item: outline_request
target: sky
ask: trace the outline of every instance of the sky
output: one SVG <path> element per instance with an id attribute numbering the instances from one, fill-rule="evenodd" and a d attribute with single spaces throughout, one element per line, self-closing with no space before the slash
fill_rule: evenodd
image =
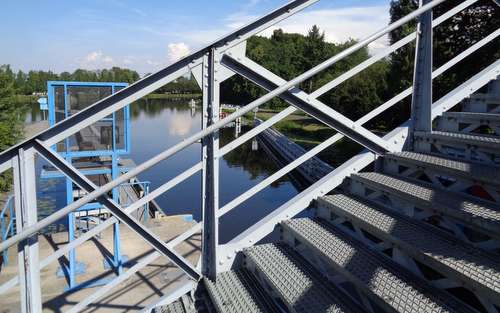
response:
<path id="1" fill-rule="evenodd" d="M 154 72 L 222 36 L 284 4 L 287 0 L 145 0 L 87 0 L 83 1 L 65 0 L 3 0 L 0 5 L 0 64 L 10 64 L 14 70 L 51 70 L 55 72 L 72 71 L 78 68 L 93 70 L 118 66 L 133 69 L 142 74 Z M 351 38 L 360 39 L 387 25 L 389 20 L 389 0 L 322 0 L 296 15 L 265 31 L 260 35 L 269 36 L 276 27 L 288 32 L 305 33 L 316 23 L 324 32 L 329 42 L 341 42 Z M 369 46 L 372 51 L 382 48 L 388 41 L 384 38 Z"/>

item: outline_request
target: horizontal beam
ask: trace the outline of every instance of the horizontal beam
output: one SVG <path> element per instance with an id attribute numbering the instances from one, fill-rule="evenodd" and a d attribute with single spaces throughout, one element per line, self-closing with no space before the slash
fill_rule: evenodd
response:
<path id="1" fill-rule="evenodd" d="M 191 68 L 199 64 L 204 54 L 214 47 L 221 47 L 224 49 L 228 49 L 237 45 L 252 36 L 300 11 L 319 0 L 296 0 L 288 3 L 281 7 L 217 40 L 169 66 L 138 81 L 133 84 L 106 98 L 97 102 L 91 106 L 68 118 L 48 129 L 17 145 L 5 151 L 0 154 L 0 173 L 9 168 L 7 164 L 17 153 L 20 148 L 26 148 L 33 145 L 35 140 L 42 140 L 46 145 L 50 146 L 88 126 L 127 105 L 139 99 L 157 89 L 179 77 L 189 72 Z"/>
<path id="2" fill-rule="evenodd" d="M 176 252 L 168 247 L 160 238 L 128 214 L 117 204 L 106 196 L 100 196 L 97 200 L 110 210 L 115 217 L 129 227 L 154 248 L 169 259 L 189 276 L 196 281 L 200 279 L 200 273 L 191 265 L 180 255 Z M 35 145 L 35 149 L 49 162 L 68 177 L 81 188 L 89 193 L 93 192 L 97 187 L 88 178 L 81 174 L 70 164 L 50 148 L 45 146 L 38 140 Z"/>

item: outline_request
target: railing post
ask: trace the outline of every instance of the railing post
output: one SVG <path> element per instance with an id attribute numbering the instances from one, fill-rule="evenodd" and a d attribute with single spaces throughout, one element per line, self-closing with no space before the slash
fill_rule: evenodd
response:
<path id="1" fill-rule="evenodd" d="M 413 136 L 413 131 L 419 131 L 430 132 L 432 128 L 431 108 L 432 104 L 432 82 L 433 60 L 433 49 L 432 10 L 429 10 L 420 16 L 417 28 L 416 53 L 415 57 L 414 74 L 412 103 L 411 120 L 411 139 Z M 419 8 L 431 2 L 430 0 L 419 0 Z"/>
<path id="2" fill-rule="evenodd" d="M 217 157 L 219 145 L 218 136 L 218 131 L 206 137 L 202 141 L 202 213 L 203 217 L 202 260 L 201 264 L 202 268 L 202 275 L 214 280 L 216 279 L 217 267 L 218 225 L 218 218 L 216 213 L 219 208 L 219 163 Z M 213 47 L 210 52 L 205 55 L 203 59 L 202 83 L 203 97 L 202 127 L 205 128 L 219 120 L 219 91 L 220 83 L 216 81 L 215 74 L 217 65 L 216 56 L 216 51 Z"/>
<path id="3" fill-rule="evenodd" d="M 31 148 L 27 150 L 19 149 L 18 156 L 14 158 L 13 164 L 16 219 L 16 225 L 17 233 L 21 233 L 24 228 L 37 223 L 37 209 L 35 163 L 35 159 L 34 149 Z M 41 312 L 42 308 L 40 279 L 39 256 L 38 235 L 36 234 L 18 244 L 18 263 L 21 300 L 21 311 L 24 313 Z"/>

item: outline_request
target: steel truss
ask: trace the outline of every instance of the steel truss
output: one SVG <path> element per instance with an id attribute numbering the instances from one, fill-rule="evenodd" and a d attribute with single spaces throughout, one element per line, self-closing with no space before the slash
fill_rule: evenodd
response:
<path id="1" fill-rule="evenodd" d="M 40 270 L 119 220 L 132 229 L 156 250 L 143 258 L 72 308 L 70 312 L 78 312 L 99 299 L 120 283 L 163 255 L 185 272 L 193 280 L 174 295 L 166 295 L 145 309 L 149 310 L 158 304 L 167 304 L 190 290 L 202 276 L 215 279 L 217 273 L 231 268 L 237 252 L 256 243 L 270 233 L 279 222 L 292 217 L 310 205 L 311 201 L 339 186 L 346 177 L 361 170 L 382 155 L 401 150 L 415 130 L 428 130 L 432 119 L 448 110 L 500 74 L 500 59 L 434 103 L 428 92 L 432 87 L 432 80 L 499 35 L 500 29 L 478 42 L 432 73 L 432 29 L 478 0 L 468 0 L 432 21 L 432 9 L 446 0 L 424 0 L 417 10 L 289 81 L 282 79 L 245 56 L 246 40 L 319 0 L 295 0 L 163 69 L 102 100 L 18 145 L 0 154 L 0 173 L 13 167 L 16 196 L 17 233 L 0 244 L 0 252 L 14 245 L 19 245 L 20 274 L 0 286 L 0 294 L 20 283 L 22 312 L 40 312 L 42 307 L 39 274 Z M 203 107 L 202 130 L 102 186 L 98 187 L 49 147 L 185 74 L 192 72 L 203 90 Z M 336 134 L 220 208 L 218 197 L 219 184 L 218 161 L 221 157 L 297 110 L 301 110 L 336 130 Z M 345 136 L 367 148 L 303 191 L 224 245 L 218 244 L 218 219 L 222 216 Z M 318 97 L 415 39 L 417 43 L 415 84 L 356 121 L 351 120 L 320 101 Z M 166 244 L 129 214 L 149 202 L 201 170 L 203 220 Z M 202 161 L 162 185 L 126 208 L 122 208 L 106 195 L 112 189 L 200 140 L 202 144 Z M 109 209 L 113 216 L 40 262 L 38 255 L 37 234 L 45 227 L 95 199 Z M 34 163 L 34 154 L 39 154 L 50 162 L 67 177 L 87 192 L 85 196 L 47 217 L 37 222 Z M 415 18 L 420 18 L 419 30 L 388 47 L 310 94 L 301 91 L 297 86 L 301 83 L 376 40 Z M 219 121 L 220 83 L 237 73 L 266 89 L 268 93 Z M 223 147 L 219 147 L 218 130 L 275 97 L 282 97 L 290 106 Z M 413 93 L 413 119 L 381 137 L 364 128 L 364 124 Z M 202 230 L 201 268 L 197 269 L 174 251 L 174 247 Z"/>

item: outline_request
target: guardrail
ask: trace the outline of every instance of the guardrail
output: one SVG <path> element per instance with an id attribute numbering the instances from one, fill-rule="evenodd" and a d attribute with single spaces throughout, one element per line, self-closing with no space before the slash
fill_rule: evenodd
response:
<path id="1" fill-rule="evenodd" d="M 254 244 L 273 231 L 276 224 L 297 214 L 308 206 L 312 200 L 338 186 L 346 176 L 359 171 L 387 152 L 400 151 L 409 140 L 413 130 L 429 130 L 434 117 L 449 109 L 500 74 L 500 60 L 495 62 L 433 104 L 429 97 L 432 80 L 490 41 L 498 37 L 500 30 L 495 31 L 434 71 L 432 65 L 432 28 L 438 25 L 478 0 L 464 1 L 448 12 L 432 21 L 432 9 L 446 0 L 423 1 L 417 10 L 362 40 L 290 81 L 286 81 L 245 56 L 245 40 L 312 4 L 318 0 L 299 0 L 293 1 L 173 64 L 100 101 L 28 140 L 0 154 L 0 172 L 13 167 L 16 202 L 17 233 L 0 244 L 0 252 L 15 244 L 20 246 L 19 253 L 26 261 L 19 270 L 21 274 L 0 286 L 0 294 L 20 282 L 22 312 L 38 312 L 42 309 L 39 275 L 39 270 L 119 220 L 128 226 L 157 250 L 142 258 L 134 265 L 74 306 L 69 312 L 78 312 L 144 267 L 164 255 L 196 282 L 203 276 L 215 279 L 217 273 L 230 268 L 238 251 Z M 183 75 L 189 72 L 193 73 L 203 89 L 203 129 L 99 188 L 50 148 L 54 144 Z M 336 130 L 337 134 L 326 140 L 220 208 L 218 195 L 219 185 L 218 160 L 224 155 L 297 110 L 301 110 Z M 218 219 L 231 210 L 326 148 L 345 136 L 367 148 L 303 191 L 224 245 L 218 244 Z M 404 91 L 354 122 L 321 102 L 318 97 L 416 38 L 415 86 Z M 202 171 L 202 199 L 203 220 L 173 240 L 165 243 L 130 214 L 199 171 Z M 125 208 L 115 202 L 107 196 L 108 192 L 171 156 L 202 139 L 202 160 Z M 36 237 L 40 230 L 95 199 L 108 208 L 113 216 L 64 247 L 42 260 L 38 260 Z M 34 161 L 34 154 L 41 155 L 88 194 L 40 221 L 37 220 Z M 300 90 L 297 85 L 415 18 L 419 18 L 418 30 L 363 62 L 310 94 Z M 220 83 L 235 74 L 239 74 L 267 90 L 267 94 L 219 121 Z M 265 103 L 274 97 L 282 97 L 290 106 L 223 147 L 219 147 L 217 131 L 222 127 Z M 364 128 L 364 124 L 412 94 L 412 119 L 381 137 Z M 174 247 L 202 229 L 201 269 L 195 267 L 174 251 Z M 412 123 L 417 116 L 419 123 Z"/>
<path id="2" fill-rule="evenodd" d="M 0 213 L 0 230 L 2 242 L 6 240 L 9 236 L 13 236 L 15 232 L 15 225 L 14 202 L 14 195 L 8 196 Z M 6 249 L 2 251 L 3 265 L 8 265 L 8 250 Z"/>
<path id="3" fill-rule="evenodd" d="M 148 195 L 149 193 L 151 182 L 147 181 L 132 181 L 134 182 L 124 183 L 119 186 L 118 191 L 122 190 L 122 192 L 126 195 L 125 199 L 120 199 L 120 205 L 125 208 L 127 207 L 136 201 L 136 199 L 141 198 Z M 139 221 L 147 222 L 149 215 L 149 211 L 150 203 L 148 202 L 142 206 L 141 214 L 136 216 Z M 135 194 L 130 194 L 131 191 Z M 139 187 L 139 190 L 135 189 Z"/>

